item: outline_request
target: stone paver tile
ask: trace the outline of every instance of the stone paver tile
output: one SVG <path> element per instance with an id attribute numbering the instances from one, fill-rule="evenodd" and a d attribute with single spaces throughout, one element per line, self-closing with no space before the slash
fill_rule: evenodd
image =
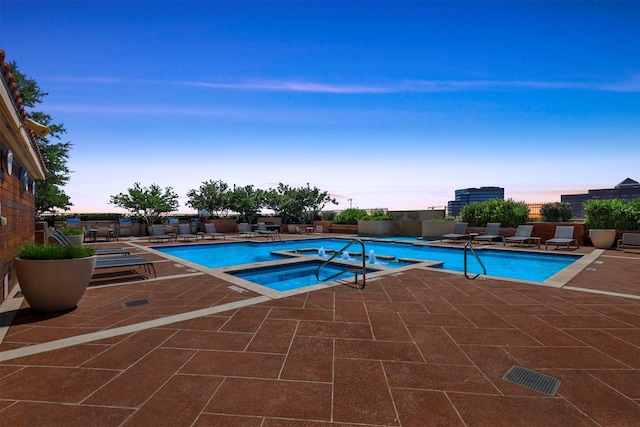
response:
<path id="1" fill-rule="evenodd" d="M 331 382 L 333 378 L 333 370 L 334 346 L 333 339 L 305 337 L 296 337 L 292 343 L 285 362 L 280 379 L 322 382 Z"/>
<path id="2" fill-rule="evenodd" d="M 27 367 L 4 378 L 0 382 L 0 399 L 24 400 L 61 403 L 78 403 L 82 401 L 97 389 L 119 374 L 119 371 L 75 368 L 41 367 Z"/>
<path id="3" fill-rule="evenodd" d="M 565 398 L 582 411 L 601 425 L 606 426 L 628 426 L 637 425 L 640 420 L 640 404 L 626 397 L 585 372 L 577 370 L 550 370 L 543 373 L 559 378 L 562 382 L 556 394 Z"/>
<path id="4" fill-rule="evenodd" d="M 448 391 L 458 391 L 472 393 L 481 393 L 494 394 L 498 392 L 477 368 L 469 366 L 461 366 L 426 364 L 419 364 L 400 362 L 385 362 L 383 364 L 390 388 L 405 388 Z"/>
<path id="5" fill-rule="evenodd" d="M 257 353 L 250 353 L 223 351 L 198 351 L 182 368 L 179 372 L 184 374 L 230 376 L 261 378 L 277 378 L 280 372 L 285 358 L 284 355 Z"/>
<path id="6" fill-rule="evenodd" d="M 263 321 L 269 313 L 271 309 L 267 307 L 255 306 L 257 307 L 244 307 L 236 312 L 221 329 L 221 331 L 228 332 L 239 332 L 254 333 L 259 328 Z"/>
<path id="7" fill-rule="evenodd" d="M 433 314 L 425 313 L 401 313 L 400 315 L 403 321 L 407 325 L 438 326 L 469 327 L 474 327 L 475 325 L 463 315 L 459 313 L 453 314 L 445 314 L 437 313 Z"/>
<path id="8" fill-rule="evenodd" d="M 628 365 L 629 367 L 639 369 L 640 367 L 640 348 L 632 345 L 611 335 L 605 331 L 595 330 L 574 330 L 570 333 L 575 337 L 588 345 L 617 360 Z"/>
<path id="9" fill-rule="evenodd" d="M 454 406 L 466 424 L 472 426 L 518 426 L 525 425 L 529 427 L 567 426 L 578 427 L 587 426 L 594 427 L 598 425 L 565 400 L 556 398 L 496 396 L 473 394 L 452 393 L 448 395 Z"/>
<path id="10" fill-rule="evenodd" d="M 227 378 L 213 396 L 206 407 L 204 412 L 215 414 L 229 414 L 268 417 L 290 418 L 304 420 L 330 421 L 331 417 L 332 388 L 330 384 L 293 381 L 286 381 L 240 378 Z"/>
<path id="11" fill-rule="evenodd" d="M 272 319 L 302 320 L 313 321 L 333 321 L 333 310 L 310 309 L 282 308 L 276 307 L 271 310 L 268 317 Z"/>
<path id="12" fill-rule="evenodd" d="M 298 336 L 309 336 L 314 337 L 364 339 L 373 339 L 370 325 L 368 324 L 337 322 L 325 322 L 301 321 L 296 334 Z"/>
<path id="13" fill-rule="evenodd" d="M 297 325 L 297 321 L 291 320 L 267 319 L 263 323 L 254 336 L 246 349 L 251 352 L 280 353 L 285 354 L 289 350 Z"/>
<path id="14" fill-rule="evenodd" d="M 157 329 L 139 331 L 126 339 L 112 346 L 111 348 L 85 363 L 83 367 L 89 367 L 107 369 L 125 369 L 129 366 L 145 356 L 151 351 L 159 346 L 174 334 L 176 331 Z"/>
<path id="15" fill-rule="evenodd" d="M 369 312 L 370 322 L 373 332 L 375 340 L 389 341 L 406 342 L 412 340 L 400 316 L 395 312 Z M 367 309 L 369 306 L 367 303 Z"/>
<path id="16" fill-rule="evenodd" d="M 456 307 L 476 328 L 494 328 L 492 329 L 503 328 L 509 329 L 513 327 L 504 318 L 494 313 L 486 307 L 479 305 L 456 305 Z"/>
<path id="17" fill-rule="evenodd" d="M 393 403 L 381 364 L 377 361 L 336 359 L 335 366 L 333 417 L 334 421 L 395 426 L 399 425 Z"/>
<path id="18" fill-rule="evenodd" d="M 254 335 L 250 333 L 218 332 L 199 331 L 189 330 L 181 330 L 176 332 L 172 337 L 162 344 L 163 347 L 168 347 L 188 349 L 215 350 L 221 350 L 240 351 L 244 350 L 251 340 Z"/>
<path id="19" fill-rule="evenodd" d="M 14 427 L 49 426 L 85 427 L 90 426 L 120 426 L 131 414 L 133 409 L 121 408 L 97 407 L 91 406 L 30 402 L 18 402 L 0 413 L 2 425 Z"/>
<path id="20" fill-rule="evenodd" d="M 613 389 L 631 399 L 640 399 L 640 370 L 596 370 L 590 370 L 586 372 L 595 377 Z"/>
<path id="21" fill-rule="evenodd" d="M 581 346 L 585 344 L 574 338 L 570 335 L 546 322 L 541 320 L 534 316 L 505 316 L 506 320 L 519 329 L 530 336 L 541 344 L 548 346 Z"/>
<path id="22" fill-rule="evenodd" d="M 455 328 L 447 327 L 445 329 L 455 342 L 460 345 L 468 344 L 483 345 L 529 346 L 534 346 L 541 344 L 531 337 L 518 329 L 493 329 L 485 328 L 481 329 L 473 328 Z"/>
<path id="23" fill-rule="evenodd" d="M 357 359 L 378 360 L 402 361 L 411 362 L 423 362 L 424 360 L 415 344 L 410 342 L 385 341 L 359 340 L 347 340 L 335 339 L 336 357 L 341 358 Z"/>
<path id="24" fill-rule="evenodd" d="M 536 370 L 537 369 L 557 368 L 566 369 L 621 369 L 628 368 L 628 366 L 594 349 L 587 347 L 510 347 L 510 354 L 519 361 L 525 367 Z"/>
<path id="25" fill-rule="evenodd" d="M 461 349 L 460 347 L 443 328 L 439 327 L 418 326 L 410 325 L 408 329 L 414 341 L 421 353 L 427 363 L 457 365 L 470 365 L 471 363 L 469 359 Z"/>
<path id="26" fill-rule="evenodd" d="M 337 300 L 335 304 L 335 321 L 341 322 L 368 323 L 368 318 L 364 303 L 361 301 L 347 301 Z"/>
<path id="27" fill-rule="evenodd" d="M 162 349 L 156 349 L 138 362 L 132 365 L 126 370 L 86 399 L 83 403 L 104 406 L 137 407 L 143 403 L 151 396 L 186 363 L 195 352 L 190 350 Z"/>
<path id="28" fill-rule="evenodd" d="M 191 426 L 207 403 L 221 382 L 221 378 L 175 375 L 147 401 L 143 405 L 124 425 L 135 426 L 158 426 L 162 425 L 181 426 Z"/>
<path id="29" fill-rule="evenodd" d="M 446 427 L 453 426 L 463 426 L 464 424 L 457 414 L 453 406 L 444 393 L 437 391 L 398 389 L 393 388 L 392 391 L 393 398 L 403 427 L 420 427 L 431 426 L 435 427 L 440 426 Z"/>
<path id="30" fill-rule="evenodd" d="M 263 418 L 261 417 L 214 414 L 202 413 L 198 418 L 193 425 L 193 427 L 218 427 L 222 426 L 227 427 L 265 427 L 268 425 L 263 423 Z M 282 424 L 277 424 L 282 427 Z"/>

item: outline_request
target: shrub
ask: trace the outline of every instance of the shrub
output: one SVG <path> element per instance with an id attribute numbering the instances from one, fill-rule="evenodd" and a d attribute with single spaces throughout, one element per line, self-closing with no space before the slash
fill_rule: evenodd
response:
<path id="1" fill-rule="evenodd" d="M 589 200 L 584 203 L 585 211 L 586 224 L 589 229 L 605 229 L 628 230 L 640 230 L 640 198 L 629 201 L 624 201 L 619 199 L 605 200 Z"/>
<path id="2" fill-rule="evenodd" d="M 43 245 L 32 243 L 21 246 L 17 251 L 16 256 L 23 259 L 36 260 L 44 260 L 67 259 L 82 258 L 94 255 L 95 253 L 95 249 L 90 247 L 74 245 Z"/>
<path id="3" fill-rule="evenodd" d="M 555 202 L 553 203 L 546 203 L 541 207 L 540 212 L 542 217 L 542 221 L 549 222 L 565 222 L 569 221 L 572 217 L 572 213 L 571 204 L 564 202 Z"/>
<path id="4" fill-rule="evenodd" d="M 334 221 L 334 223 L 339 224 L 345 224 L 356 225 L 358 220 L 366 219 L 367 215 L 366 211 L 359 209 L 355 208 L 351 208 L 343 211 L 338 215 Z"/>
<path id="5" fill-rule="evenodd" d="M 66 236 L 82 235 L 83 234 L 83 230 L 78 228 L 66 227 L 59 229 L 60 232 Z"/>
<path id="6" fill-rule="evenodd" d="M 502 227 L 507 227 L 514 228 L 528 221 L 529 213 L 529 209 L 525 202 L 516 202 L 511 199 L 506 200 L 498 199 L 494 199 L 482 203 L 474 202 L 464 207 L 461 214 L 462 220 L 472 227 L 484 227 L 489 223 L 500 223 Z"/>
<path id="7" fill-rule="evenodd" d="M 366 216 L 365 218 L 361 218 L 361 219 L 366 220 L 392 220 L 394 217 L 390 214 L 384 212 L 383 210 L 379 209 L 374 209 L 371 214 Z"/>

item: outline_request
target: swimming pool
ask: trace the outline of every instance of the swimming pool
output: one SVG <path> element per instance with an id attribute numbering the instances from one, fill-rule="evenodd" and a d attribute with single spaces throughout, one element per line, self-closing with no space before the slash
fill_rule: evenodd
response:
<path id="1" fill-rule="evenodd" d="M 351 240 L 336 238 L 310 239 L 275 242 L 240 242 L 160 247 L 153 247 L 158 251 L 210 268 L 228 267 L 289 258 L 283 251 L 306 250 L 306 254 L 315 254 L 320 247 L 326 251 L 340 250 Z M 487 270 L 487 275 L 512 279 L 542 282 L 580 258 L 580 255 L 506 251 L 486 248 L 476 250 Z M 423 260 L 440 261 L 443 269 L 462 272 L 464 268 L 463 249 L 459 248 L 439 247 L 413 243 L 373 241 L 363 240 L 367 255 L 372 249 L 377 256 L 390 256 L 400 260 Z M 482 268 L 474 257 L 469 254 L 467 269 L 472 274 L 482 273 Z M 356 250 L 360 247 L 352 246 L 349 250 Z"/>

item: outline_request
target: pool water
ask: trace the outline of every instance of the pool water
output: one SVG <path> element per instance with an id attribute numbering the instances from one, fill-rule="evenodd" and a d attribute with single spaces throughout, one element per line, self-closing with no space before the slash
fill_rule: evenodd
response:
<path id="1" fill-rule="evenodd" d="M 279 291 L 285 291 L 319 284 L 323 283 L 322 279 L 337 275 L 333 280 L 346 279 L 353 280 L 354 273 L 349 273 L 337 274 L 345 270 L 341 268 L 336 268 L 329 265 L 323 267 L 320 274 L 320 281 L 316 276 L 316 271 L 321 262 L 302 262 L 291 265 L 269 267 L 232 272 L 231 274 L 235 276 L 270 288 Z"/>
<path id="2" fill-rule="evenodd" d="M 311 239 L 276 242 L 241 242 L 159 247 L 153 247 L 159 251 L 210 268 L 216 268 L 283 259 L 283 255 L 271 254 L 275 251 L 321 248 L 328 250 L 341 250 L 350 240 L 335 238 Z M 580 258 L 580 255 L 505 251 L 487 249 L 475 250 L 486 267 L 487 275 L 513 279 L 542 282 Z M 398 259 L 407 258 L 442 262 L 442 269 L 464 272 L 463 248 L 434 247 L 400 242 L 364 241 L 366 254 L 372 249 L 376 255 L 394 256 Z M 482 268 L 472 254 L 467 253 L 467 271 L 474 274 L 482 272 Z M 347 250 L 354 251 L 359 250 L 360 245 L 353 245 Z"/>

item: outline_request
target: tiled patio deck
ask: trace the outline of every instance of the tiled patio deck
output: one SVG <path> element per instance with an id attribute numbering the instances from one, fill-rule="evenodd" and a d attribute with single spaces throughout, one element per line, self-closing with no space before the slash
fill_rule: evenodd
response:
<path id="1" fill-rule="evenodd" d="M 466 280 L 462 275 L 417 268 L 369 282 L 363 291 L 343 285 L 275 300 L 252 292 L 237 293 L 228 282 L 150 254 L 160 277 L 104 287 L 123 278 L 104 275 L 88 290 L 75 311 L 55 316 L 35 314 L 16 298 L 4 303 L 3 325 L 11 324 L 0 346 L 0 418 L 2 426 L 123 426 L 246 426 L 250 427 L 409 426 L 465 425 L 472 426 L 634 426 L 640 424 L 640 254 L 607 250 L 560 289 L 493 279 Z M 560 379 L 561 385 L 552 397 L 501 379 L 514 364 Z M 125 308 L 122 302 L 146 299 L 151 303 Z M 584 254 L 594 249 L 580 248 Z"/>

